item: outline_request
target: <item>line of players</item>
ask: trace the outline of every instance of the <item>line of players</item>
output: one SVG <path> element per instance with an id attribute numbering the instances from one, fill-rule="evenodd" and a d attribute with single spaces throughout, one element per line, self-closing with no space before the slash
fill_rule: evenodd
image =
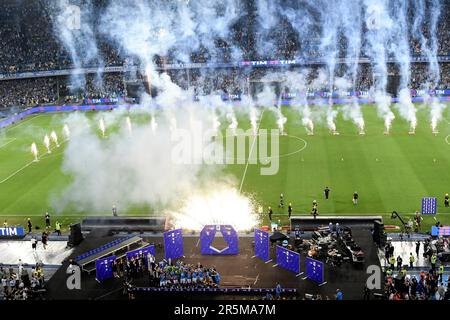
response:
<path id="1" fill-rule="evenodd" d="M 317 200 L 313 200 L 311 212 L 310 212 L 314 217 L 315 219 L 318 214 L 318 205 Z M 357 205 L 358 203 L 359 195 L 357 191 L 356 190 L 353 194 L 352 199 L 353 205 Z M 450 200 L 449 195 L 447 192 L 444 197 L 444 206 L 448 208 L 450 205 Z M 323 191 L 326 200 L 328 200 L 330 195 L 331 190 L 327 185 Z M 280 197 L 279 208 L 284 208 L 284 196 L 281 192 Z M 273 210 L 269 205 L 268 210 L 268 216 L 270 221 L 272 221 L 273 211 Z M 290 218 L 292 214 L 292 203 L 289 203 L 288 208 L 288 217 Z"/>

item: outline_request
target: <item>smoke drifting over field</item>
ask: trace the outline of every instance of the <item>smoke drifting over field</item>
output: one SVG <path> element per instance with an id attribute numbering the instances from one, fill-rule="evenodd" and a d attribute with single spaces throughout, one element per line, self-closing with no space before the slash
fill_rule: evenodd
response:
<path id="1" fill-rule="evenodd" d="M 152 119 L 145 125 L 126 124 L 127 132 L 108 133 L 108 125 L 116 120 L 104 118 L 109 143 L 105 144 L 98 137 L 98 132 L 78 129 L 87 121 L 67 119 L 72 134 L 76 133 L 70 140 L 65 155 L 64 170 L 75 178 L 73 183 L 56 205 L 61 209 L 69 203 L 75 203 L 81 210 L 98 209 L 105 210 L 115 203 L 128 207 L 138 203 L 159 207 L 187 197 L 207 181 L 216 182 L 219 175 L 215 173 L 204 175 L 200 165 L 185 166 L 173 165 L 169 158 L 171 154 L 170 135 L 178 127 L 186 127 L 195 120 L 207 128 L 218 131 L 219 126 L 237 129 L 238 124 L 234 108 L 217 97 L 218 91 L 194 101 L 194 92 L 177 86 L 167 74 L 157 71 L 154 61 L 156 56 L 169 56 L 176 61 L 189 62 L 193 53 L 206 51 L 209 61 L 220 61 L 224 50 L 217 48 L 217 41 L 226 42 L 232 60 L 243 60 L 243 49 L 235 40 L 235 30 L 250 16 L 255 16 L 254 28 L 258 31 L 255 51 L 277 59 L 275 50 L 278 39 L 274 39 L 271 31 L 282 22 L 293 31 L 300 50 L 294 54 L 298 57 L 306 57 L 309 50 L 316 50 L 326 65 L 315 73 L 290 71 L 282 74 L 281 89 L 297 94 L 294 105 L 307 132 L 313 134 L 315 126 L 322 125 L 337 133 L 336 118 L 339 111 L 343 113 L 344 118 L 355 123 L 360 132 L 364 130 L 364 118 L 356 99 L 337 110 L 332 105 L 332 96 L 326 97 L 316 109 L 308 104 L 306 93 L 313 90 L 337 91 L 341 94 L 355 90 L 359 71 L 358 60 L 363 56 L 369 59 L 374 78 L 371 94 L 388 133 L 395 118 L 387 91 L 388 73 L 388 57 L 393 59 L 400 75 L 399 100 L 397 106 L 400 116 L 410 123 L 412 131 L 417 125 L 416 112 L 408 88 L 411 75 L 409 38 L 416 37 L 430 62 L 427 80 L 429 89 L 439 80 L 436 30 L 441 8 L 439 0 L 432 0 L 427 6 L 424 0 L 405 1 L 401 0 L 337 0 L 275 1 L 255 0 L 254 5 L 256 11 L 248 14 L 249 3 L 243 0 L 198 0 L 192 1 L 170 0 L 127 0 L 107 1 L 104 7 L 96 7 L 90 0 L 73 2 L 81 9 L 80 29 L 67 28 L 67 0 L 60 0 L 52 14 L 56 35 L 65 45 L 76 69 L 73 75 L 75 87 L 83 86 L 83 80 L 77 70 L 93 61 L 102 66 L 104 60 L 97 48 L 97 34 L 101 34 L 119 52 L 137 62 L 139 70 L 158 91 L 158 97 L 153 101 L 143 94 L 142 103 L 146 105 Z M 280 109 L 281 93 L 276 93 L 270 85 L 264 85 L 261 91 L 253 96 L 247 95 L 242 98 L 241 104 L 251 126 L 256 133 L 262 107 L 276 113 L 278 127 L 283 131 L 286 119 Z M 434 129 L 442 118 L 442 106 L 433 101 L 430 116 L 430 122 Z M 424 16 L 430 18 L 429 33 L 424 33 Z M 162 116 L 156 117 L 155 104 L 162 108 Z M 201 157 L 196 150 L 192 158 Z M 228 180 L 225 185 L 234 186 Z"/>

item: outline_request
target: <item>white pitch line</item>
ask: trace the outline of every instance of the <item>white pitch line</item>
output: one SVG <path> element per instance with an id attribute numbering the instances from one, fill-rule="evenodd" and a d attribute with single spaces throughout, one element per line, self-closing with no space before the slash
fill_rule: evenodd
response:
<path id="1" fill-rule="evenodd" d="M 449 142 L 450 135 L 449 135 L 445 138 L 445 142 L 449 145 L 450 145 L 450 140 Z"/>
<path id="2" fill-rule="evenodd" d="M 246 164 L 242 179 L 241 180 L 239 191 L 239 193 L 241 193 L 243 185 L 248 167 L 250 158 L 252 155 L 255 144 L 256 142 L 257 138 L 256 135 L 253 141 L 249 152 L 249 156 L 246 162 Z M 262 110 L 261 115 L 258 124 L 257 131 L 258 133 L 259 129 L 263 115 L 265 110 L 263 108 L 263 112 Z"/>
<path id="3" fill-rule="evenodd" d="M 255 280 L 253 285 L 257 285 L 256 284 L 259 278 L 259 274 L 258 274 Z"/>
<path id="4" fill-rule="evenodd" d="M 15 125 L 8 127 L 4 127 L 6 132 L 7 131 L 8 131 L 16 128 L 34 119 L 44 115 L 45 114 L 37 114 L 39 115 L 31 116 L 33 117 L 28 116 L 29 118 L 24 120 L 19 123 L 16 123 Z"/>
<path id="5" fill-rule="evenodd" d="M 4 144 L 0 146 L 0 149 L 6 146 L 16 140 L 18 139 L 16 138 L 11 138 L 11 140 Z"/>
<path id="6" fill-rule="evenodd" d="M 32 161 L 28 163 L 24 166 L 13 173 L 4 179 L 0 181 L 0 184 L 2 184 L 7 181 L 14 176 L 28 167 L 32 164 L 36 162 L 34 159 L 33 161 Z M 47 153 L 46 153 L 37 158 L 39 159 L 38 160 L 42 159 L 45 156 L 49 154 Z M 66 142 L 67 140 L 61 142 L 60 146 Z M 53 150 L 58 147 L 53 147 L 55 148 L 51 148 L 50 150 Z"/>

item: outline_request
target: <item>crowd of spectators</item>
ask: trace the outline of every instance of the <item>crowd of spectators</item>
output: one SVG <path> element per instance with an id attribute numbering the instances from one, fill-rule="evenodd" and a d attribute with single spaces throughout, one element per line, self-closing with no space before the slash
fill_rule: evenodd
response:
<path id="1" fill-rule="evenodd" d="M 0 14 L 0 73 L 12 73 L 36 70 L 47 70 L 68 68 L 72 66 L 69 52 L 56 37 L 51 15 L 55 9 L 51 1 L 42 0 L 36 1 L 24 0 L 22 1 L 13 1 L 3 4 Z M 260 17 L 250 9 L 242 14 L 233 24 L 226 39 L 216 38 L 212 47 L 201 46 L 192 52 L 188 58 L 193 62 L 199 63 L 211 61 L 218 62 L 229 62 L 239 59 L 246 60 L 269 59 L 291 59 L 295 57 L 316 58 L 327 54 L 328 50 L 321 48 L 321 29 L 318 25 L 307 39 L 299 37 L 292 25 L 286 18 L 279 14 L 277 26 L 268 31 L 260 26 Z M 105 66 L 123 65 L 125 58 L 100 32 L 96 32 L 97 26 L 95 22 L 93 27 L 100 58 Z M 443 2 L 437 30 L 438 55 L 450 55 L 450 30 L 449 4 Z M 410 46 L 412 55 L 424 55 L 420 40 L 413 31 L 410 35 Z M 337 45 L 338 57 L 344 57 L 346 53 L 348 44 L 346 38 L 339 34 Z M 160 59 L 159 63 L 172 63 L 177 61 L 179 57 L 177 52 L 169 52 L 166 59 Z M 425 19 L 422 30 L 425 35 L 429 36 L 430 30 L 429 21 Z M 95 0 L 96 8 L 101 8 L 106 2 L 102 0 Z M 361 56 L 364 56 L 364 46 L 362 46 Z"/>
<path id="2" fill-rule="evenodd" d="M 137 254 L 129 260 L 125 257 L 114 261 L 112 267 L 113 273 L 116 278 L 124 278 L 128 284 L 136 279 L 148 278 L 148 283 L 149 287 L 171 288 L 215 288 L 220 286 L 220 273 L 213 267 L 207 267 L 203 266 L 199 263 L 196 265 L 185 263 L 178 259 L 174 264 L 171 259 L 157 262 L 152 254 L 145 255 L 141 254 Z"/>
<path id="3" fill-rule="evenodd" d="M 13 107 L 32 107 L 40 105 L 54 104 L 58 102 L 63 103 L 83 103 L 86 99 L 115 98 L 125 96 L 125 86 L 122 73 L 108 73 L 99 78 L 94 75 L 87 75 L 84 83 L 81 88 L 73 89 L 71 79 L 66 77 L 49 77 L 0 81 L 0 110 Z"/>
<path id="4" fill-rule="evenodd" d="M 395 276 L 387 276 L 385 281 L 384 294 L 387 299 L 392 300 L 450 300 L 450 291 L 449 289 L 450 281 L 445 284 L 436 271 L 428 271 L 430 272 L 421 271 L 417 278 L 415 275 L 410 276 L 401 271 Z"/>
<path id="5" fill-rule="evenodd" d="M 58 98 L 58 78 L 33 78 L 31 79 L 0 81 L 0 109 L 15 106 L 34 106 L 42 104 L 50 104 L 56 102 Z"/>
<path id="6" fill-rule="evenodd" d="M 38 264 L 32 267 L 31 271 L 28 271 L 20 261 L 17 269 L 4 267 L 0 265 L 0 276 L 2 289 L 0 293 L 0 300 L 29 300 L 38 299 L 43 291 L 45 291 L 44 287 L 45 283 L 44 273 L 42 267 Z"/>
<path id="7" fill-rule="evenodd" d="M 50 1 L 42 0 L 36 1 L 25 0 L 5 3 L 0 12 L 0 73 L 11 74 L 27 71 L 65 69 L 73 67 L 69 53 L 56 35 L 50 14 L 54 9 Z M 306 38 L 299 38 L 291 23 L 281 15 L 277 15 L 278 25 L 269 31 L 259 27 L 260 19 L 250 4 L 247 10 L 234 22 L 226 39 L 217 38 L 209 48 L 201 45 L 192 52 L 188 60 L 198 63 L 211 62 L 231 62 L 239 60 L 276 59 L 291 59 L 295 57 L 316 58 L 324 55 L 319 26 Z M 113 98 L 125 95 L 124 74 L 104 74 L 101 81 L 94 76 L 88 75 L 81 88 L 74 88 L 67 77 L 58 77 L 0 81 L 0 109 L 13 106 L 27 107 L 42 104 L 82 102 L 87 99 Z M 173 81 L 185 89 L 193 89 L 196 95 L 205 95 L 220 92 L 226 94 L 247 94 L 251 88 L 250 83 L 258 81 L 274 68 L 228 68 L 226 69 L 211 69 L 167 70 Z M 414 63 L 411 68 L 410 89 L 435 88 L 450 89 L 450 63 L 440 63 L 440 80 L 428 79 L 427 63 Z M 129 65 L 128 61 L 133 61 L 132 57 L 126 57 L 96 30 L 94 22 L 94 31 L 100 59 L 105 66 L 114 66 Z M 438 55 L 450 55 L 450 33 L 449 4 L 443 3 L 437 28 L 438 48 Z M 367 91 L 375 84 L 371 64 L 360 64 L 354 90 Z M 169 63 L 177 62 L 179 58 L 178 52 L 170 52 L 164 57 L 155 57 L 155 63 L 163 68 Z M 411 31 L 410 38 L 411 55 L 424 55 L 419 38 Z M 345 57 L 348 41 L 339 33 L 337 51 L 339 57 Z M 321 66 L 304 66 L 299 68 L 308 68 L 311 82 Z M 429 23 L 425 21 L 421 31 L 429 37 L 430 29 Z M 388 70 L 388 75 L 398 75 L 399 71 L 390 64 Z M 95 0 L 95 7 L 100 8 L 105 4 L 105 0 Z M 329 90 L 328 83 L 323 83 L 321 90 Z M 360 55 L 364 56 L 364 46 Z M 310 91 L 319 89 L 310 87 Z"/>

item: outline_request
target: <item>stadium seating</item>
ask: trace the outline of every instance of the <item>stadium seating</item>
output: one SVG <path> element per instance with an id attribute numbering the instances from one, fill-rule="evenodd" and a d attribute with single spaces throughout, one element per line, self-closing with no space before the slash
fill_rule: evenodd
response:
<path id="1" fill-rule="evenodd" d="M 133 237 L 133 235 L 128 235 L 128 236 L 118 239 L 117 239 L 102 246 L 98 248 L 94 249 L 91 250 L 81 255 L 77 256 L 74 260 L 77 262 L 78 262 L 91 256 L 101 252 L 110 248 Z"/>

